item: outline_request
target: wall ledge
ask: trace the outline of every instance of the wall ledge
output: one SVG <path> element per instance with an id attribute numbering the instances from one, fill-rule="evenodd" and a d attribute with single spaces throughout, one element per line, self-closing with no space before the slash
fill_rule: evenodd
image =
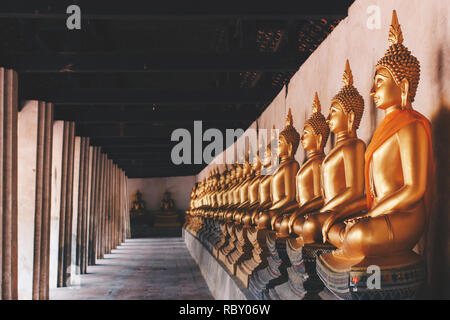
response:
<path id="1" fill-rule="evenodd" d="M 183 228 L 182 235 L 185 243 L 192 257 L 196 262 L 200 269 L 201 273 L 207 284 L 213 296 L 216 300 L 256 300 L 247 288 L 243 287 L 235 276 L 231 274 L 222 263 L 215 259 L 205 246 L 194 236 Z"/>

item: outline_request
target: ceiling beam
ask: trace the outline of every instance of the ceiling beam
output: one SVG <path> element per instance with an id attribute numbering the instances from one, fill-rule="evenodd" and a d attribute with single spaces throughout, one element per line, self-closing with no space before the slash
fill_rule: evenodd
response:
<path id="1" fill-rule="evenodd" d="M 188 54 L 172 54 L 162 55 L 140 54 L 122 54 L 118 52 L 111 53 L 74 53 L 40 54 L 16 53 L 9 55 L 0 55 L 0 64 L 10 67 L 21 73 L 136 73 L 167 72 L 243 72 L 247 71 L 278 72 L 296 71 L 308 56 L 271 54 L 219 54 L 210 55 L 200 54 L 196 55 Z"/>
<path id="2" fill-rule="evenodd" d="M 209 108 L 205 110 L 192 111 L 186 110 L 154 110 L 150 107 L 146 108 L 141 106 L 139 109 L 126 107 L 120 109 L 105 107 L 101 108 L 83 107 L 74 108 L 64 105 L 56 105 L 54 112 L 54 120 L 60 120 L 75 121 L 79 124 L 114 123 L 121 122 L 147 123 L 162 122 L 166 123 L 171 122 L 175 122 L 184 123 L 199 120 L 213 122 L 251 121 L 258 117 L 254 108 L 253 112 L 244 110 L 240 111 L 225 111 L 220 108 Z"/>
<path id="3" fill-rule="evenodd" d="M 163 1 L 147 1 L 127 0 L 125 4 L 123 1 L 97 0 L 81 0 L 77 1 L 82 13 L 82 19 L 113 20 L 154 20 L 158 21 L 177 20 L 215 20 L 219 19 L 232 20 L 238 19 L 243 20 L 274 20 L 326 18 L 338 19 L 346 16 L 348 6 L 355 0 L 342 0 L 338 1 L 318 0 L 311 2 L 297 2 L 294 7 L 290 1 L 278 0 L 276 6 L 271 2 L 265 3 L 258 1 L 230 1 L 216 2 L 213 7 L 209 1 L 198 1 L 191 3 L 184 1 L 167 0 Z M 42 0 L 38 1 L 20 0 L 3 0 L 0 4 L 0 18 L 41 19 L 67 19 L 66 9 L 70 5 L 75 3 L 71 0 Z"/>
<path id="4" fill-rule="evenodd" d="M 121 137 L 91 137 L 90 143 L 95 146 L 105 147 L 112 146 L 139 146 L 143 145 L 158 146 L 167 146 L 168 142 L 167 137 L 129 137 L 123 136 Z"/>
<path id="5" fill-rule="evenodd" d="M 110 106 L 117 105 L 145 105 L 154 104 L 159 105 L 176 104 L 181 105 L 192 104 L 211 105 L 252 104 L 267 103 L 272 101 L 278 92 L 265 89 L 215 89 L 217 88 L 184 90 L 178 89 L 167 89 L 163 90 L 153 89 L 142 89 L 138 88 L 134 89 L 113 88 L 65 89 L 52 89 L 47 91 L 21 87 L 20 97 L 25 100 L 30 100 L 37 99 L 52 102 L 56 105 L 106 105 Z"/>

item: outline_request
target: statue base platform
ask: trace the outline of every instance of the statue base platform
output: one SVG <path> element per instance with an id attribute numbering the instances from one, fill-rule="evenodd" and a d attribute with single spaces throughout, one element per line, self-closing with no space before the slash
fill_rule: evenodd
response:
<path id="1" fill-rule="evenodd" d="M 183 230 L 183 238 L 190 254 L 196 262 L 214 298 L 218 300 L 254 300 L 254 298 L 247 289 L 242 286 L 236 278 L 236 277 L 229 273 L 226 267 L 216 259 L 200 240 L 184 229 Z"/>
<path id="2" fill-rule="evenodd" d="M 249 251 L 250 249 L 249 257 L 238 264 L 236 268 L 236 276 L 247 289 L 249 286 L 249 278 L 253 273 L 265 268 L 267 265 L 267 257 L 269 256 L 269 252 L 267 248 L 266 237 L 269 231 L 264 229 L 259 230 L 254 227 L 250 227 L 246 231 L 247 238 L 249 242 Z"/>
<path id="3" fill-rule="evenodd" d="M 268 290 L 272 300 L 300 300 L 304 299 L 309 300 L 317 300 L 322 298 L 317 294 L 323 290 L 324 286 L 316 272 L 316 257 L 323 253 L 330 252 L 336 248 L 328 244 L 318 244 L 298 245 L 294 238 L 290 238 L 286 240 L 286 249 L 291 265 L 291 266 L 287 268 L 288 277 L 288 281 Z"/>
<path id="4" fill-rule="evenodd" d="M 263 269 L 253 272 L 249 280 L 249 289 L 256 298 L 262 300 L 270 300 L 277 297 L 270 295 L 270 289 L 287 281 L 288 277 L 287 272 L 287 268 L 290 267 L 290 262 L 286 250 L 286 243 L 284 239 L 277 239 L 274 232 L 269 232 L 266 238 L 267 246 L 270 253 L 267 259 L 267 266 Z"/>
<path id="5" fill-rule="evenodd" d="M 336 298 L 344 300 L 409 300 L 418 298 L 424 287 L 426 279 L 426 267 L 422 258 L 415 262 L 403 266 L 398 264 L 393 266 L 385 265 L 380 265 L 380 283 L 379 288 L 371 288 L 367 285 L 372 285 L 376 282 L 368 278 L 375 276 L 373 271 L 369 272 L 367 266 L 356 266 L 352 267 L 348 270 L 334 270 L 327 262 L 327 255 L 331 255 L 331 253 L 318 256 L 316 265 L 317 269 L 317 273 L 327 289 L 320 295 L 327 296 L 331 292 Z M 377 265 L 375 261 L 372 265 Z"/>
<path id="6" fill-rule="evenodd" d="M 170 211 L 159 211 L 155 214 L 155 218 L 154 227 L 181 227 L 181 224 L 179 220 L 179 217 L 176 211 L 172 210 L 168 210 Z"/>

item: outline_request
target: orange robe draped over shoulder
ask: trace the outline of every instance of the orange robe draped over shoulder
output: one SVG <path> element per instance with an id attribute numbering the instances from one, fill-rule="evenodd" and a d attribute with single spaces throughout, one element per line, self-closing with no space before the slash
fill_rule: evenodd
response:
<path id="1" fill-rule="evenodd" d="M 427 170 L 427 187 L 424 196 L 424 204 L 428 215 L 431 209 L 432 193 L 434 178 L 434 160 L 432 148 L 432 142 L 431 125 L 429 120 L 417 111 L 410 109 L 400 109 L 392 112 L 387 115 L 380 124 L 375 131 L 372 139 L 365 153 L 365 179 L 367 203 L 369 209 L 371 209 L 373 202 L 373 198 L 370 192 L 369 170 L 370 162 L 375 151 L 389 138 L 402 128 L 414 122 L 419 122 L 424 126 L 428 139 L 428 149 L 426 152 L 428 153 Z"/>

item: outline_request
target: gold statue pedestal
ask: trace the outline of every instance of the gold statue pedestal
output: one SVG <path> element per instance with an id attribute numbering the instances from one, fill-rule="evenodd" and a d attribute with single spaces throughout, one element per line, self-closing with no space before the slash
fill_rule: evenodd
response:
<path id="1" fill-rule="evenodd" d="M 164 211 L 159 211 L 155 214 L 155 218 L 154 227 L 181 227 L 181 224 L 179 220 L 178 214 L 176 210 L 168 210 Z"/>
<path id="2" fill-rule="evenodd" d="M 327 300 L 331 295 L 343 300 L 408 300 L 420 298 L 420 295 L 423 290 L 426 280 L 426 267 L 422 258 L 417 255 L 417 260 L 406 264 L 383 264 L 383 261 L 366 261 L 344 270 L 337 270 L 332 267 L 329 262 L 333 261 L 332 253 L 329 253 L 318 256 L 316 261 L 317 273 L 319 277 L 325 285 L 324 291 L 318 295 Z M 378 287 L 375 277 L 379 277 Z"/>

